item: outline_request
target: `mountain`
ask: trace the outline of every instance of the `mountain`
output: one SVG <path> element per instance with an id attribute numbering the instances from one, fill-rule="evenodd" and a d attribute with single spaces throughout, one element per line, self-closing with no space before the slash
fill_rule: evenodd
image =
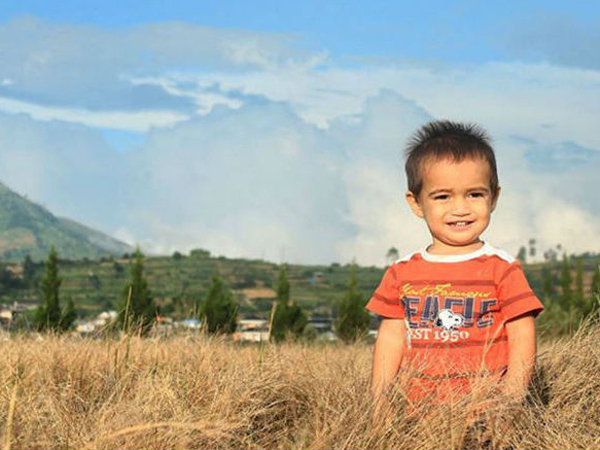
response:
<path id="1" fill-rule="evenodd" d="M 43 207 L 27 199 L 0 183 L 0 260 L 21 260 L 28 254 L 35 260 L 45 259 L 51 247 L 55 246 L 61 259 L 78 259 L 87 258 L 91 259 L 110 254 L 120 255 L 132 251 L 132 247 L 107 235 L 69 219 L 57 217 Z"/>

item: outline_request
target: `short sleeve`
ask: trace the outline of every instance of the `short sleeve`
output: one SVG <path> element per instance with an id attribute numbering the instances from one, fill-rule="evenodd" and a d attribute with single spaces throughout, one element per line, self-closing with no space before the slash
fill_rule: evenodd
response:
<path id="1" fill-rule="evenodd" d="M 367 304 L 366 309 L 380 316 L 395 319 L 404 319 L 404 311 L 399 294 L 399 284 L 395 267 L 392 264 L 386 271 L 379 285 L 371 298 Z"/>
<path id="2" fill-rule="evenodd" d="M 543 311 L 544 307 L 531 288 L 527 280 L 519 263 L 515 262 L 510 265 L 503 274 L 498 285 L 498 291 L 499 305 L 504 317 L 508 320 L 529 313 L 537 316 Z"/>

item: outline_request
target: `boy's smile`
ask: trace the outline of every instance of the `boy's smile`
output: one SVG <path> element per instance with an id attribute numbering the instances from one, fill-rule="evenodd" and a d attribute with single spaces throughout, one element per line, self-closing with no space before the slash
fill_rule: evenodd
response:
<path id="1" fill-rule="evenodd" d="M 490 168 L 485 160 L 477 158 L 455 162 L 449 159 L 426 161 L 422 169 L 422 189 L 418 197 L 411 192 L 407 192 L 407 199 L 414 213 L 418 216 L 424 218 L 432 235 L 433 243 L 427 251 L 438 254 L 454 254 L 469 253 L 482 246 L 480 236 L 487 227 L 499 193 L 492 193 L 490 186 Z"/>

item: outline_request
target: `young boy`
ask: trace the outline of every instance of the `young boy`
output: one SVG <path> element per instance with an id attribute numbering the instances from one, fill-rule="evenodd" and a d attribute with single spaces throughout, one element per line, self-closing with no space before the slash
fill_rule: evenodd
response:
<path id="1" fill-rule="evenodd" d="M 372 376 L 372 393 L 378 399 L 400 371 L 411 375 L 409 397 L 416 399 L 432 397 L 443 399 L 455 394 L 467 394 L 475 380 L 485 380 L 498 384 L 501 393 L 517 401 L 524 397 L 534 365 L 536 352 L 534 319 L 544 308 L 529 286 L 518 262 L 509 255 L 481 240 L 481 235 L 487 227 L 500 193 L 494 153 L 487 134 L 477 126 L 446 121 L 430 122 L 417 131 L 408 144 L 405 169 L 408 183 L 406 198 L 413 212 L 425 221 L 433 240 L 428 247 L 405 256 L 389 267 L 366 308 L 382 317 L 374 352 Z"/>

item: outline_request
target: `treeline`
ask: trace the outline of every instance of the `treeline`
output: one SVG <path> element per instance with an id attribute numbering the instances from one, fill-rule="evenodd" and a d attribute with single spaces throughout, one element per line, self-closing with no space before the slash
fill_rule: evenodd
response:
<path id="1" fill-rule="evenodd" d="M 578 256 L 568 256 L 564 253 L 561 261 L 554 258 L 548 258 L 539 271 L 526 270 L 530 283 L 537 295 L 544 304 L 546 309 L 539 319 L 539 326 L 545 334 L 557 336 L 574 333 L 585 319 L 598 316 L 600 309 L 600 259 L 592 257 Z M 591 281 L 583 278 L 589 277 L 591 271 Z"/>
<path id="2" fill-rule="evenodd" d="M 66 302 L 61 302 L 60 289 L 62 281 L 59 275 L 57 251 L 53 247 L 44 266 L 44 272 L 39 279 L 39 268 L 27 257 L 24 262 L 22 279 L 5 268 L 6 276 L 14 289 L 22 288 L 23 283 L 38 283 L 42 303 L 30 318 L 26 313 L 13 327 L 58 333 L 69 331 L 73 328 L 77 315 L 72 298 L 67 298 Z M 138 248 L 133 256 L 129 280 L 123 288 L 122 300 L 118 308 L 118 320 L 106 332 L 117 331 L 129 334 L 147 335 L 155 325 L 161 313 L 160 308 L 155 301 L 144 274 L 144 256 Z M 220 276 L 213 276 L 207 295 L 195 306 L 196 316 L 201 322 L 201 329 L 208 334 L 230 334 L 235 332 L 237 327 L 239 307 L 231 289 Z M 307 315 L 291 295 L 291 287 L 286 275 L 286 267 L 282 266 L 279 272 L 276 298 L 273 303 L 269 325 L 269 335 L 271 340 L 278 342 L 290 339 L 309 339 L 314 336 L 309 332 Z M 352 342 L 363 337 L 368 333 L 371 317 L 364 309 L 364 297 L 357 287 L 356 265 L 352 265 L 346 291 L 338 306 L 339 316 L 335 324 L 335 331 L 342 341 Z"/>

